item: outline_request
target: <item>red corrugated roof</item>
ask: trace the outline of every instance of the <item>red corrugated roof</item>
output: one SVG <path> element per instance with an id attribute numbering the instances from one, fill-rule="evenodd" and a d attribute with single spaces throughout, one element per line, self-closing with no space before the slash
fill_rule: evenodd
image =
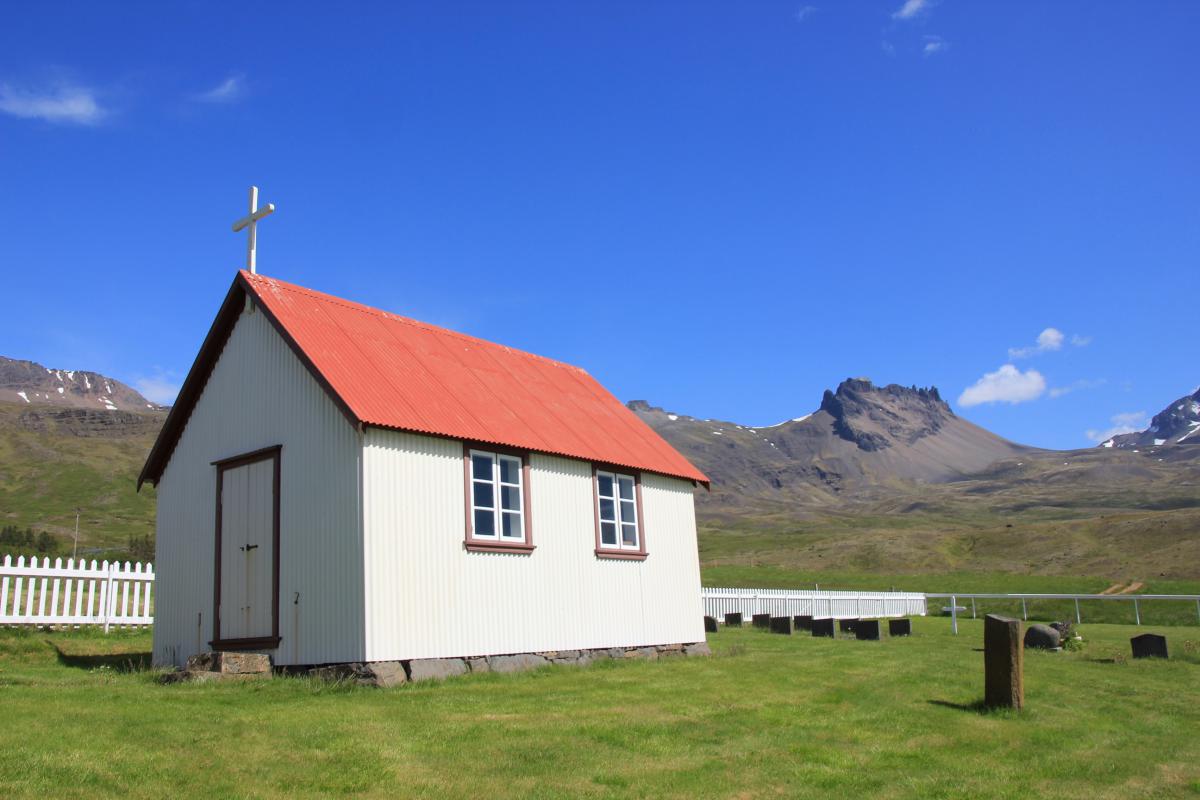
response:
<path id="1" fill-rule="evenodd" d="M 632 468 L 708 483 L 708 478 L 588 374 L 580 368 L 259 275 L 241 271 L 225 305 L 230 306 L 239 285 L 255 299 L 349 417 L 361 424 L 484 442 Z M 169 455 L 161 436 L 142 476 L 156 481 Z M 186 415 L 166 424 L 162 435 L 177 437 L 186 421 Z M 206 377 L 189 374 L 179 405 L 197 399 L 186 385 Z M 217 334 L 225 308 L 204 346 L 223 344 L 223 336 Z M 196 366 L 205 362 L 203 349 Z"/>

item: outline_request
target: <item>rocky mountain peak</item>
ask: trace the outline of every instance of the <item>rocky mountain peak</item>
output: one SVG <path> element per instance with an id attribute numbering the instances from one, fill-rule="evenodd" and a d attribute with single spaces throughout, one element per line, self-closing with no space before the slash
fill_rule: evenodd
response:
<path id="1" fill-rule="evenodd" d="M 92 371 L 52 369 L 32 361 L 14 359 L 0 356 L 0 401 L 25 405 L 43 405 L 109 411 L 148 412 L 165 408 L 149 401 L 134 389 L 119 381 Z"/>
<path id="2" fill-rule="evenodd" d="M 1101 447 L 1133 448 L 1195 443 L 1200 445 L 1200 387 L 1195 392 L 1177 399 L 1152 418 L 1150 427 L 1143 431 L 1115 436 L 1102 444 Z"/>
<path id="3" fill-rule="evenodd" d="M 867 378 L 851 378 L 842 382 L 835 392 L 825 390 L 820 409 L 834 418 L 834 433 L 866 451 L 882 450 L 899 443 L 909 444 L 937 432 L 954 415 L 948 404 L 943 401 L 936 387 L 922 388 L 891 384 L 878 388 Z"/>

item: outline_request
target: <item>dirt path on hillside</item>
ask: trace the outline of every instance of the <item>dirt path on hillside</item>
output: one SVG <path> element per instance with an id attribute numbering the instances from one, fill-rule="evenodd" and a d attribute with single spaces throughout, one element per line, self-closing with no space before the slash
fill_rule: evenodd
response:
<path id="1" fill-rule="evenodd" d="M 1144 583 L 1136 581 L 1120 590 L 1119 594 L 1130 594 L 1135 592 L 1144 587 Z"/>
<path id="2" fill-rule="evenodd" d="M 1124 583 L 1115 583 L 1104 590 L 1099 593 L 1105 595 L 1114 594 L 1120 592 L 1124 586 Z"/>

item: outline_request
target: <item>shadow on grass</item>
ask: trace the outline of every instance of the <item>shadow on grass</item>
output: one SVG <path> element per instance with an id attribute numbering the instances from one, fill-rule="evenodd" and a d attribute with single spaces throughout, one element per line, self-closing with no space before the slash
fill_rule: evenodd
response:
<path id="1" fill-rule="evenodd" d="M 927 704 L 980 714 L 988 714 L 998 710 L 990 707 L 986 705 L 984 700 L 980 699 L 968 704 L 958 703 L 937 699 L 926 700 Z"/>
<path id="2" fill-rule="evenodd" d="M 67 653 L 56 644 L 47 642 L 55 649 L 58 662 L 63 666 L 80 669 L 89 670 L 106 669 L 122 673 L 134 673 L 150 670 L 152 654 L 148 652 L 139 652 L 97 655 L 79 655 Z"/>

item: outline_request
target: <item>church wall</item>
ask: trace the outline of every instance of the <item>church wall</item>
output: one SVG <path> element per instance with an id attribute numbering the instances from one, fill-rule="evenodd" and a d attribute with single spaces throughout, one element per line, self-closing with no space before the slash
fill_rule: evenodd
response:
<path id="1" fill-rule="evenodd" d="M 359 480 L 360 436 L 259 310 L 240 316 L 158 484 L 155 623 L 154 663 L 181 665 L 190 654 L 211 649 L 214 581 L 216 460 L 281 444 L 279 648 L 270 652 L 277 664 L 307 664 L 364 660 L 363 566 Z"/>
<path id="2" fill-rule="evenodd" d="M 648 557 L 643 561 L 612 560 L 596 557 L 591 465 L 586 461 L 536 454 L 530 456 L 530 500 L 535 550 L 530 554 L 468 552 L 464 549 L 465 495 L 462 442 L 455 440 L 370 428 L 364 435 L 364 525 L 366 653 L 367 660 L 397 660 L 698 642 L 704 640 L 692 483 L 650 474 L 643 476 L 643 511 Z"/>

